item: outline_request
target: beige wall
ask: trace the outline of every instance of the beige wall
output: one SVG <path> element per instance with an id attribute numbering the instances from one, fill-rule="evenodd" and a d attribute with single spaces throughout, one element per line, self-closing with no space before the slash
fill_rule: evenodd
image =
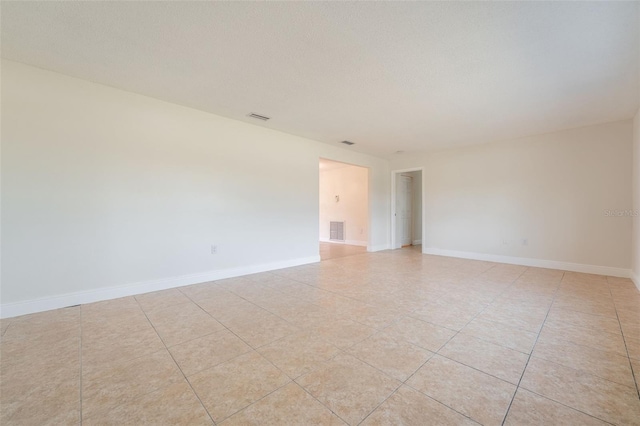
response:
<path id="1" fill-rule="evenodd" d="M 640 109 L 635 117 L 634 122 L 633 145 L 633 212 L 632 254 L 632 277 L 637 287 L 640 289 Z"/>
<path id="2" fill-rule="evenodd" d="M 2 284 L 0 294 L 3 316 L 138 293 L 318 260 L 318 162 L 320 157 L 369 167 L 370 244 L 373 250 L 388 248 L 390 235 L 389 168 L 385 160 L 119 90 L 5 60 L 2 64 Z M 211 254 L 211 245 L 217 245 L 217 254 Z"/>
<path id="3" fill-rule="evenodd" d="M 320 171 L 319 184 L 319 236 L 321 241 L 329 241 L 329 221 L 345 221 L 345 243 L 364 246 L 368 246 L 368 172 L 366 168 L 338 163 L 331 167 Z M 336 196 L 340 198 L 336 202 Z"/>
<path id="4" fill-rule="evenodd" d="M 398 156 L 391 164 L 393 170 L 424 166 L 425 180 L 425 241 L 423 250 L 440 253 L 494 255 L 496 259 L 534 259 L 606 267 L 604 271 L 612 273 L 628 271 L 631 266 L 631 218 L 608 215 L 608 211 L 631 210 L 632 140 L 632 121 L 623 121 L 508 141 L 422 155 Z"/>

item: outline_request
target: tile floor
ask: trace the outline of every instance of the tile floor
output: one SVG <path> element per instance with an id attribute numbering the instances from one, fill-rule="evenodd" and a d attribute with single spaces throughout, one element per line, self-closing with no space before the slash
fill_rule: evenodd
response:
<path id="1" fill-rule="evenodd" d="M 319 249 L 321 260 L 327 260 L 340 258 L 357 254 L 361 254 L 366 253 L 366 247 L 336 243 L 319 242 Z"/>
<path id="2" fill-rule="evenodd" d="M 414 249 L 352 255 L 315 264 L 2 320 L 0 423 L 4 425 L 83 424 L 141 424 L 308 425 L 313 424 L 418 425 L 473 424 L 496 425 L 573 425 L 640 425 L 638 382 L 640 375 L 640 292 L 626 279 L 424 255 Z"/>

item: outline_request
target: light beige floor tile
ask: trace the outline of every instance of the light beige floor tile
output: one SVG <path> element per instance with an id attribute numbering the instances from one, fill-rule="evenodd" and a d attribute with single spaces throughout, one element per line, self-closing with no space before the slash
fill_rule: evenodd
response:
<path id="1" fill-rule="evenodd" d="M 532 356 L 521 383 L 521 387 L 588 414 L 614 424 L 637 424 L 640 417 L 640 403 L 636 389 L 622 385 L 573 369 Z"/>
<path id="2" fill-rule="evenodd" d="M 202 337 L 172 346 L 168 348 L 183 373 L 188 377 L 198 372 L 209 368 L 232 359 L 238 356 L 254 350 L 231 332 L 225 329 Z"/>
<path id="3" fill-rule="evenodd" d="M 247 317 L 266 312 L 265 310 L 250 302 L 230 292 L 223 290 L 224 292 L 215 297 L 197 300 L 197 305 L 199 306 L 213 317 L 223 323 L 240 320 Z"/>
<path id="4" fill-rule="evenodd" d="M 224 329 L 225 327 L 192 302 L 189 302 L 151 311 L 147 314 L 151 322 L 166 346 L 172 346 L 179 343 L 184 342 Z"/>
<path id="5" fill-rule="evenodd" d="M 300 331 L 298 327 L 270 313 L 264 311 L 253 315 L 227 322 L 225 324 L 230 330 L 254 348 L 260 347 Z"/>
<path id="6" fill-rule="evenodd" d="M 617 318 L 617 314 L 614 302 L 610 297 L 604 297 L 600 296 L 596 297 L 577 297 L 574 292 L 570 292 L 567 296 L 562 297 L 562 296 L 556 298 L 553 305 L 554 308 L 565 309 L 594 315 L 593 314 L 605 316 L 612 318 Z"/>
<path id="7" fill-rule="evenodd" d="M 111 329 L 107 332 L 89 332 L 83 333 L 82 344 L 82 353 L 83 371 L 86 373 L 91 373 L 109 368 L 114 364 L 120 364 L 139 357 L 163 350 L 165 347 L 155 330 L 149 325 L 145 328 L 130 332 L 120 331 Z"/>
<path id="8" fill-rule="evenodd" d="M 325 297 L 332 295 L 332 293 L 314 286 L 300 282 L 296 281 L 291 281 L 281 290 L 284 292 L 307 302 L 317 304 L 318 301 Z"/>
<path id="9" fill-rule="evenodd" d="M 122 404 L 83 419 L 82 425 L 127 425 L 212 425 L 213 422 L 187 382 L 180 382 L 144 395 L 138 398 L 127 400 Z"/>
<path id="10" fill-rule="evenodd" d="M 177 382 L 184 381 L 184 377 L 166 349 L 161 351 L 123 363 L 115 363 L 113 368 L 106 369 L 90 373 L 83 373 L 82 390 L 82 409 L 83 417 L 90 417 L 95 414 L 123 403 L 133 398 L 156 390 Z"/>
<path id="11" fill-rule="evenodd" d="M 621 329 L 620 324 L 617 319 L 599 315 L 593 315 L 586 313 L 563 309 L 558 309 L 552 308 L 547 319 L 547 323 L 550 323 L 558 328 L 564 324 L 591 329 L 597 331 L 602 331 L 612 333 L 621 334 Z"/>
<path id="12" fill-rule="evenodd" d="M 602 351 L 588 347 L 580 347 L 570 343 L 562 343 L 543 341 L 538 341 L 534 350 L 533 356 L 540 358 L 571 368 L 583 371 L 592 375 L 612 381 L 630 387 L 634 387 L 634 381 L 630 366 L 629 359 L 614 353 Z"/>
<path id="13" fill-rule="evenodd" d="M 425 300 L 417 298 L 405 292 L 399 291 L 392 296 L 382 297 L 380 299 L 376 304 L 377 307 L 392 310 L 399 311 L 404 314 L 408 314 L 421 307 L 425 304 Z"/>
<path id="14" fill-rule="evenodd" d="M 640 291 L 634 290 L 635 294 L 628 293 L 621 295 L 619 299 L 614 299 L 618 316 L 621 323 L 627 323 L 629 322 L 638 324 L 640 322 L 637 313 L 640 308 Z"/>
<path id="15" fill-rule="evenodd" d="M 485 341 L 503 346 L 504 347 L 528 354 L 533 348 L 539 334 L 498 323 L 479 319 L 475 319 L 460 331 L 461 334 L 467 334 Z"/>
<path id="16" fill-rule="evenodd" d="M 183 294 L 179 289 L 174 288 L 155 292 L 147 293 L 135 296 L 135 297 L 142 309 L 146 312 L 156 309 L 160 309 L 191 301 L 190 299 Z"/>
<path id="17" fill-rule="evenodd" d="M 196 302 L 206 299 L 213 298 L 213 299 L 217 298 L 221 295 L 229 293 L 227 290 L 222 288 L 215 282 L 206 282 L 182 287 L 181 286 L 178 290 L 190 299 Z"/>
<path id="18" fill-rule="evenodd" d="M 403 313 L 397 310 L 380 308 L 372 306 L 364 306 L 351 311 L 348 318 L 362 324 L 378 329 L 382 329 L 386 327 L 396 320 L 403 316 Z"/>
<path id="19" fill-rule="evenodd" d="M 7 425 L 43 425 L 80 424 L 80 397 L 79 374 L 72 375 L 62 382 L 55 383 L 51 382 L 43 383 L 24 392 L 17 394 L 5 383 L 0 383 L 2 390 L 2 398 L 0 398 L 0 424 Z"/>
<path id="20" fill-rule="evenodd" d="M 640 308 L 640 292 L 637 292 L 636 297 L 638 297 L 638 301 L 634 301 L 631 297 L 625 300 L 629 306 L 625 306 L 624 308 L 618 308 L 617 312 L 619 320 L 622 324 L 636 325 L 640 325 L 640 316 L 638 312 Z"/>
<path id="21" fill-rule="evenodd" d="M 634 339 L 640 338 L 640 324 L 631 323 L 627 322 L 622 322 L 621 325 L 622 331 L 625 337 L 630 337 Z M 640 312 L 640 307 L 639 310 Z"/>
<path id="22" fill-rule="evenodd" d="M 290 383 L 281 388 L 224 421 L 222 425 L 228 426 L 235 425 L 271 425 L 275 426 L 284 425 L 345 425 L 344 422 L 295 383 Z"/>
<path id="23" fill-rule="evenodd" d="M 625 337 L 626 349 L 627 347 L 628 352 L 628 356 L 633 359 L 640 360 L 640 337 L 636 339 L 629 337 Z"/>
<path id="24" fill-rule="evenodd" d="M 412 249 L 360 254 L 308 265 L 40 313 L 0 321 L 0 424 L 78 424 L 81 407 L 85 422 L 108 423 L 171 423 L 210 422 L 178 367 L 164 345 L 165 341 L 182 369 L 193 383 L 220 420 L 234 413 L 233 422 L 266 424 L 341 423 L 339 419 L 307 392 L 290 383 L 292 377 L 311 388 L 324 404 L 342 412 L 347 422 L 385 423 L 467 423 L 473 421 L 449 409 L 456 409 L 484 424 L 496 423 L 504 413 L 504 402 L 515 387 L 481 371 L 514 381 L 522 361 L 538 343 L 508 417 L 508 424 L 591 424 L 595 416 L 615 424 L 635 424 L 640 417 L 639 403 L 627 353 L 633 370 L 640 378 L 640 293 L 630 280 L 567 272 L 425 255 Z M 407 386 L 393 393 L 401 383 L 392 378 L 406 379 L 433 399 Z M 428 358 L 429 350 L 447 355 Z M 544 397 L 525 391 L 525 385 Z"/>
<path id="25" fill-rule="evenodd" d="M 67 363 L 72 362 L 77 363 L 79 359 L 80 336 L 76 334 L 69 336 L 65 336 L 61 338 L 50 338 L 38 336 L 34 339 L 16 339 L 2 342 L 0 346 L 0 366 L 5 367 L 14 364 L 27 365 L 30 370 L 35 370 L 40 371 L 48 366 L 49 362 L 59 363 L 62 362 Z"/>
<path id="26" fill-rule="evenodd" d="M 321 242 L 320 245 L 320 250 L 319 250 L 322 261 L 333 259 L 341 258 L 349 256 L 357 255 L 366 253 L 366 247 L 352 245 Z"/>
<path id="27" fill-rule="evenodd" d="M 87 331 L 93 332 L 94 329 L 101 330 L 109 329 L 114 330 L 134 329 L 147 326 L 148 320 L 144 312 L 134 297 L 125 298 L 110 300 L 81 306 L 82 318 L 82 328 L 83 334 Z"/>
<path id="28" fill-rule="evenodd" d="M 434 354 L 427 350 L 414 345 L 402 339 L 395 338 L 383 332 L 379 332 L 352 347 L 347 350 L 347 352 L 359 359 L 401 381 L 405 380 L 412 374 Z"/>
<path id="29" fill-rule="evenodd" d="M 85 314 L 83 309 L 82 324 L 82 333 L 83 337 L 90 337 L 94 338 L 107 337 L 108 335 L 120 337 L 130 333 L 152 328 L 151 324 L 140 306 L 120 311 L 113 311 L 107 316 L 103 316 L 99 313 Z"/>
<path id="30" fill-rule="evenodd" d="M 320 326 L 326 324 L 335 320 L 335 317 L 324 309 L 309 302 L 302 302 L 294 306 L 288 306 L 271 312 L 290 323 L 295 325 L 303 329 L 307 329 Z"/>
<path id="31" fill-rule="evenodd" d="M 523 311 L 521 307 L 503 302 L 500 307 L 490 306 L 483 311 L 477 318 L 481 320 L 496 322 L 511 327 L 520 328 L 533 333 L 538 333 L 545 320 L 545 313 L 538 310 L 531 312 Z"/>
<path id="32" fill-rule="evenodd" d="M 640 360 L 636 359 L 630 359 L 631 365 L 632 365 L 632 369 L 634 373 L 634 377 L 636 382 L 636 387 L 640 389 Z"/>
<path id="33" fill-rule="evenodd" d="M 376 332 L 376 329 L 364 325 L 350 320 L 343 319 L 324 324 L 316 328 L 310 329 L 314 332 L 330 343 L 341 349 L 346 349 L 362 341 Z"/>
<path id="34" fill-rule="evenodd" d="M 257 349 L 262 355 L 293 379 L 316 369 L 324 362 L 341 352 L 337 347 L 323 339 L 322 337 L 312 332 L 305 331 L 288 336 Z"/>
<path id="35" fill-rule="evenodd" d="M 10 319 L 0 319 L 0 336 L 4 336 L 5 333 L 11 321 Z"/>
<path id="36" fill-rule="evenodd" d="M 438 353 L 441 355 L 511 383 L 517 385 L 524 371 L 529 355 L 488 342 L 463 334 L 458 334 L 441 349 Z"/>
<path id="37" fill-rule="evenodd" d="M 256 352 L 250 352 L 191 376 L 189 380 L 198 396 L 215 422 L 219 422 L 239 411 L 284 385 L 291 380 L 287 376 Z"/>
<path id="38" fill-rule="evenodd" d="M 503 420 L 516 389 L 516 386 L 441 356 L 435 355 L 413 376 L 406 383 L 436 400 L 484 425 L 500 425 Z"/>
<path id="39" fill-rule="evenodd" d="M 572 325 L 566 323 L 546 322 L 540 334 L 539 339 L 542 342 L 551 342 L 560 343 L 567 342 L 618 354 L 622 356 L 627 356 L 627 352 L 624 340 L 621 334 L 595 330 Z"/>
<path id="40" fill-rule="evenodd" d="M 473 425 L 477 425 L 477 423 L 436 401 L 413 389 L 403 385 L 396 392 L 371 414 L 366 418 L 362 425 L 371 426 L 402 425 L 440 425 L 444 426 Z"/>
<path id="41" fill-rule="evenodd" d="M 403 339 L 415 345 L 434 352 L 438 351 L 447 341 L 457 333 L 455 331 L 410 317 L 406 317 L 397 321 L 383 331 L 393 337 Z"/>
<path id="42" fill-rule="evenodd" d="M 411 312 L 411 316 L 427 322 L 448 328 L 454 330 L 460 330 L 466 326 L 470 321 L 485 308 L 482 306 L 454 306 L 456 305 L 445 306 L 437 304 L 428 304 Z"/>
<path id="43" fill-rule="evenodd" d="M 11 319 L 11 331 L 6 334 L 7 339 L 24 337 L 29 338 L 36 334 L 42 335 L 47 334 L 53 331 L 62 329 L 67 330 L 77 330 L 80 324 L 80 307 L 76 306 L 31 314 L 12 318 Z"/>
<path id="44" fill-rule="evenodd" d="M 593 426 L 604 426 L 609 424 L 598 419 L 528 391 L 520 388 L 517 392 L 506 419 L 505 425 L 511 426 L 532 425 L 570 425 Z"/>
<path id="45" fill-rule="evenodd" d="M 401 383 L 351 356 L 347 355 L 339 355 L 326 363 L 323 367 L 295 380 L 307 391 L 349 424 L 358 424 L 393 392 Z"/>
<path id="46" fill-rule="evenodd" d="M 39 357 L 37 353 L 31 353 L 18 361 L 10 363 L 3 361 L 0 367 L 0 389 L 3 399 L 19 399 L 39 390 L 57 386 L 75 378 L 79 381 L 81 365 L 80 364 L 78 346 L 65 353 L 60 352 L 59 357 L 50 356 L 46 358 Z"/>
<path id="47" fill-rule="evenodd" d="M 269 311 L 276 309 L 287 302 L 291 304 L 302 303 L 307 303 L 292 296 L 287 295 L 268 285 L 263 284 L 251 283 L 252 288 L 242 288 L 236 289 L 232 288 L 228 289 L 235 294 Z"/>
<path id="48" fill-rule="evenodd" d="M 13 350 L 21 347 L 34 349 L 38 346 L 44 349 L 50 346 L 62 342 L 79 338 L 81 330 L 80 311 L 76 308 L 67 308 L 13 318 L 11 322 L 11 326 L 7 328 L 2 338 L 2 342 L 3 346 L 11 346 Z M 8 350 L 3 350 L 3 354 L 7 354 Z"/>

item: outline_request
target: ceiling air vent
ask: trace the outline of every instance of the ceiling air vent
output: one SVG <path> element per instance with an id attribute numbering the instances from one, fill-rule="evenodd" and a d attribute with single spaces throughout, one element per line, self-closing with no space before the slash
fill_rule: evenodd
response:
<path id="1" fill-rule="evenodd" d="M 345 140 L 340 142 L 341 143 L 347 145 L 353 145 L 356 143 L 349 141 Z"/>
<path id="2" fill-rule="evenodd" d="M 251 113 L 247 115 L 249 116 L 247 117 L 258 119 L 264 121 L 266 121 L 270 119 L 270 117 L 268 117 L 261 115 L 253 113 Z"/>

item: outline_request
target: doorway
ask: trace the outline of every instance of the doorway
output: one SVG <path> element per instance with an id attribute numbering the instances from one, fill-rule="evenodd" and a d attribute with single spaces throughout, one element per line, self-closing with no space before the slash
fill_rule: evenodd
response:
<path id="1" fill-rule="evenodd" d="M 369 241 L 369 199 L 368 195 L 369 181 L 369 168 L 321 158 L 319 162 L 319 232 L 320 254 L 321 260 L 343 257 L 366 252 Z"/>
<path id="2" fill-rule="evenodd" d="M 413 193 L 413 177 L 406 174 L 402 174 L 397 177 L 396 184 L 396 212 L 397 236 L 399 240 L 399 245 L 402 247 L 410 246 L 413 242 L 412 203 Z"/>
<path id="3" fill-rule="evenodd" d="M 424 232 L 423 219 L 424 215 L 423 188 L 423 168 L 417 168 L 415 169 L 398 170 L 392 172 L 392 199 L 391 232 L 391 248 L 395 249 L 412 246 L 419 246 L 423 244 L 424 238 Z"/>

